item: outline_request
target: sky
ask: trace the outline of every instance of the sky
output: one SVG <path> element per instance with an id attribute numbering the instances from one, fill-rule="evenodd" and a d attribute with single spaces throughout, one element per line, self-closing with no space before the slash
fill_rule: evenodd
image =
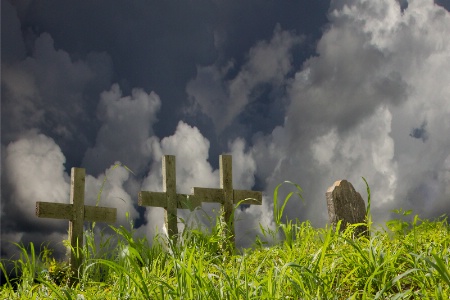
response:
<path id="1" fill-rule="evenodd" d="M 303 221 L 310 220 L 314 226 L 324 227 L 328 220 L 325 192 L 336 180 L 348 179 L 367 202 L 365 178 L 370 185 L 373 217 L 378 224 L 395 217 L 393 209 L 410 209 L 422 218 L 436 218 L 450 211 L 450 0 L 409 0 L 262 1 L 258 0 L 126 1 L 115 0 L 103 1 L 67 0 L 63 1 L 1 0 L 1 257 L 11 257 L 16 250 L 10 243 L 51 242 L 57 253 L 64 253 L 61 241 L 67 237 L 67 221 L 36 218 L 35 201 L 68 203 L 71 167 L 86 168 L 86 204 L 94 205 L 101 189 L 100 205 L 118 208 L 117 226 L 128 224 L 125 212 L 135 221 L 138 234 L 152 239 L 164 227 L 161 208 L 137 208 L 138 191 L 162 191 L 161 162 L 163 155 L 176 155 L 178 193 L 190 193 L 192 187 L 219 187 L 219 154 L 233 154 L 233 188 L 263 191 L 263 204 L 237 210 L 236 237 L 238 246 L 249 247 L 260 232 L 260 226 L 273 228 L 273 190 L 279 184 L 287 180 L 301 185 L 304 202 L 294 196 L 288 203 L 284 217 Z M 218 205 L 203 204 L 204 213 L 213 217 Z M 283 196 L 294 188 L 286 184 L 282 189 Z M 199 219 L 207 225 L 209 219 L 202 213 Z M 120 162 L 134 172 L 122 167 L 113 167 Z M 190 214 L 183 210 L 178 214 L 184 217 Z"/>

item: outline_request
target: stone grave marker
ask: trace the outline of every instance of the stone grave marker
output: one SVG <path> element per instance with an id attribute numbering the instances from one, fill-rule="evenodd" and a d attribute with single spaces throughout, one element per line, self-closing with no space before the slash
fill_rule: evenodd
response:
<path id="1" fill-rule="evenodd" d="M 349 224 L 366 223 L 366 210 L 364 201 L 359 193 L 354 188 L 351 183 L 346 180 L 340 180 L 335 182 L 332 186 L 327 189 L 326 196 L 328 210 L 329 222 L 333 225 L 334 229 L 340 219 L 342 220 L 340 230 L 344 231 Z M 358 226 L 355 230 L 355 236 L 359 236 L 363 234 L 368 234 L 367 230 L 367 226 Z"/>
<path id="2" fill-rule="evenodd" d="M 83 221 L 115 223 L 118 209 L 114 208 L 93 206 L 84 205 L 85 191 L 85 169 L 79 168 L 71 168 L 71 181 L 70 204 L 46 202 L 36 202 L 36 216 L 41 218 L 64 219 L 69 220 L 69 228 L 68 237 L 72 250 L 70 255 L 69 262 L 73 276 L 72 277 L 72 283 L 77 281 L 78 276 L 78 269 L 82 262 L 83 234 Z"/>

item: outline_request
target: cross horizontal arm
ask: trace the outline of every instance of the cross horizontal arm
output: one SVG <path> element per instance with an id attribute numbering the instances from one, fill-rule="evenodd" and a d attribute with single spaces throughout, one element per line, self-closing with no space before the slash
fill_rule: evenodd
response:
<path id="1" fill-rule="evenodd" d="M 138 205 L 141 206 L 147 206 L 160 207 L 164 208 L 167 207 L 167 197 L 165 192 L 158 192 L 141 191 L 138 195 Z"/>
<path id="2" fill-rule="evenodd" d="M 261 205 L 262 203 L 262 193 L 258 191 L 238 190 L 234 190 L 234 204 L 236 204 L 240 202 L 240 204 L 257 205 Z"/>
<path id="3" fill-rule="evenodd" d="M 56 203 L 46 202 L 36 202 L 36 215 L 41 218 L 64 219 L 69 220 L 73 220 L 73 205 L 71 204 Z M 97 222 L 101 222 L 114 223 L 116 220 L 117 210 L 116 208 L 89 206 L 85 205 L 84 208 L 84 221 Z"/>
<path id="4" fill-rule="evenodd" d="M 193 190 L 194 195 L 198 198 L 198 201 L 205 202 L 220 203 L 220 204 L 224 203 L 224 198 L 223 189 L 205 188 L 194 187 Z M 241 202 L 241 204 L 257 205 L 261 205 L 262 201 L 262 193 L 257 191 L 239 190 L 234 190 L 233 195 L 234 201 L 233 199 L 234 204 Z"/>
<path id="5" fill-rule="evenodd" d="M 117 213 L 117 209 L 115 208 L 104 207 L 92 206 L 87 206 L 86 204 L 84 212 L 84 217 L 85 221 L 96 222 L 116 223 Z"/>
<path id="6" fill-rule="evenodd" d="M 138 197 L 138 206 L 148 206 L 166 208 L 167 206 L 167 194 L 164 192 L 158 192 L 140 191 Z M 188 209 L 193 210 L 196 208 L 201 206 L 201 202 L 197 200 L 199 198 L 193 195 L 177 194 L 177 209 Z"/>
<path id="7" fill-rule="evenodd" d="M 198 200 L 202 202 L 223 203 L 224 203 L 224 194 L 223 189 L 206 188 L 194 187 L 193 189 L 193 193 Z"/>
<path id="8" fill-rule="evenodd" d="M 72 215 L 73 213 L 71 204 L 56 203 L 46 202 L 36 202 L 36 216 L 41 218 L 64 219 L 68 220 L 72 219 Z"/>

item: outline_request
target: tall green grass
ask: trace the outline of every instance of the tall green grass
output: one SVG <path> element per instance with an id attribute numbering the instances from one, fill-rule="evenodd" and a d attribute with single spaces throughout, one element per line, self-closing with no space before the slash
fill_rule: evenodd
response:
<path id="1" fill-rule="evenodd" d="M 358 225 L 348 227 L 342 232 L 337 227 L 314 228 L 309 221 L 283 220 L 283 212 L 289 199 L 296 193 L 301 197 L 302 190 L 298 185 L 287 183 L 295 188 L 295 192 L 288 194 L 282 203 L 278 201 L 278 193 L 284 182 L 274 190 L 274 207 L 275 229 L 262 228 L 262 232 L 279 240 L 270 247 L 265 246 L 260 237 L 255 242 L 255 247 L 237 252 L 223 251 L 224 237 L 220 215 L 209 233 L 193 225 L 182 232 L 176 244 L 162 236 L 157 236 L 151 243 L 144 238 L 137 238 L 131 221 L 128 228 L 121 226 L 111 226 L 114 235 L 94 234 L 94 227 L 87 230 L 83 256 L 85 260 L 80 269 L 81 277 L 76 286 L 69 286 L 69 270 L 64 262 L 55 261 L 51 256 L 51 252 L 46 246 L 37 254 L 34 245 L 17 245 L 21 256 L 8 261 L 14 266 L 12 273 L 6 270 L 6 261 L 1 261 L 0 268 L 8 280 L 0 289 L 0 299 L 448 299 L 450 295 L 450 227 L 446 218 L 442 217 L 432 221 L 419 219 L 416 215 L 411 222 L 404 221 L 403 216 L 410 213 L 399 210 L 399 218 L 388 222 L 384 227 L 372 228 L 369 204 L 367 216 L 370 235 L 353 238 L 355 229 Z"/>

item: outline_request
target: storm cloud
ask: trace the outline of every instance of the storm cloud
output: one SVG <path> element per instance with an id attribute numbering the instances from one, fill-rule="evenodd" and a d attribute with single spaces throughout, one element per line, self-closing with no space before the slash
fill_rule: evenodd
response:
<path id="1" fill-rule="evenodd" d="M 450 212 L 450 73 L 450 17 L 448 5 L 442 1 L 353 0 L 277 2 L 249 1 L 199 1 L 188 2 L 168 1 L 66 1 L 62 2 L 2 1 L 1 139 L 2 149 L 2 203 L 1 208 L 2 256 L 11 256 L 14 250 L 8 242 L 52 242 L 61 254 L 64 250 L 60 243 L 67 233 L 67 222 L 35 218 L 34 213 L 35 201 L 68 202 L 71 167 L 86 167 L 86 200 L 87 204 L 117 207 L 119 212 L 117 225 L 127 225 L 126 212 L 139 224 L 138 233 L 152 238 L 164 226 L 161 208 L 137 208 L 137 193 L 142 190 L 162 191 L 161 162 L 163 155 L 176 155 L 178 193 L 189 193 L 194 186 L 219 187 L 218 157 L 223 153 L 233 154 L 234 188 L 263 190 L 263 205 L 238 210 L 236 226 L 238 246 L 249 246 L 259 232 L 259 225 L 273 227 L 272 193 L 275 186 L 288 179 L 303 187 L 304 203 L 292 198 L 286 210 L 287 218 L 312 221 L 314 226 L 324 226 L 327 221 L 325 191 L 337 179 L 348 179 L 365 198 L 365 185 L 361 177 L 366 178 L 372 190 L 372 212 L 377 223 L 390 219 L 393 208 L 411 209 L 422 217 L 431 218 Z M 217 206 L 204 204 L 203 212 L 213 216 Z M 179 215 L 184 218 L 190 213 L 181 210 Z"/>

